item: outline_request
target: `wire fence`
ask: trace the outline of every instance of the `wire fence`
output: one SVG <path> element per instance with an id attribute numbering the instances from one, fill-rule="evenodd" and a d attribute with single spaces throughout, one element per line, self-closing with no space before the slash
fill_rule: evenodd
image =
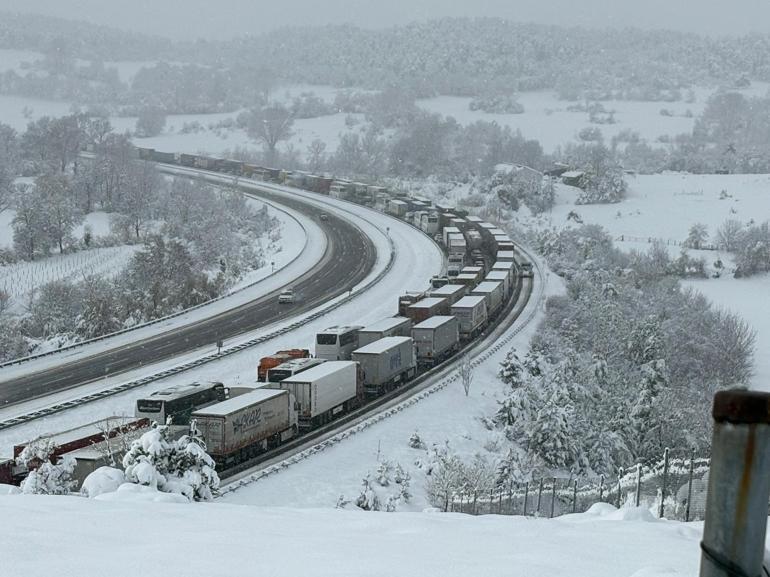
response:
<path id="1" fill-rule="evenodd" d="M 530 516 L 551 518 L 567 514 L 585 512 L 597 503 L 607 503 L 617 507 L 644 507 L 658 517 L 683 521 L 703 520 L 705 516 L 706 499 L 710 459 L 697 457 L 693 455 L 677 456 L 666 450 L 661 460 L 648 464 L 641 464 L 629 469 L 621 470 L 614 476 L 560 478 L 554 477 L 545 477 L 525 482 L 513 482 L 482 493 L 471 491 L 462 491 L 453 495 L 448 501 L 448 511 L 477 515 L 489 514 Z"/>

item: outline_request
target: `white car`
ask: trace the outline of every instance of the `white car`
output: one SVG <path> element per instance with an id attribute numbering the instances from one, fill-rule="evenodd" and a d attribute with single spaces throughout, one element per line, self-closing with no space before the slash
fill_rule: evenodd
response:
<path id="1" fill-rule="evenodd" d="M 279 304 L 293 304 L 295 301 L 295 297 L 294 293 L 292 289 L 288 289 L 283 291 L 279 294 L 278 301 Z"/>

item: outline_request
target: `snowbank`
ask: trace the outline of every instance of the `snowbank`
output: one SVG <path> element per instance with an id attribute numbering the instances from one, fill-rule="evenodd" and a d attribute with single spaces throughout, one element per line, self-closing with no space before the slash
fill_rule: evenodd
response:
<path id="1" fill-rule="evenodd" d="M 63 575 L 129 577 L 144 575 L 207 577 L 213 575 L 291 577 L 312 573 L 315 577 L 376 575 L 464 577 L 472 576 L 543 577 L 566 575 L 573 577 L 692 576 L 698 573 L 700 531 L 691 525 L 664 521 L 653 523 L 578 515 L 555 520 L 493 516 L 473 517 L 457 514 L 371 513 L 336 510 L 299 510 L 197 503 L 183 507 L 168 503 L 141 503 L 132 498 L 152 494 L 143 488 L 134 492 L 130 501 L 109 502 L 63 497 L 17 496 L 0 497 L 0 508 L 4 513 L 0 531 L 0 551 L 4 574 L 33 576 Z M 53 542 L 64 555 L 41 557 L 38 553 Z"/>

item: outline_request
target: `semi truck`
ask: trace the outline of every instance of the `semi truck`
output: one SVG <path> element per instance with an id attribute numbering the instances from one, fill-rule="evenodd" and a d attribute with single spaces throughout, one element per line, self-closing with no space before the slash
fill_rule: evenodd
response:
<path id="1" fill-rule="evenodd" d="M 366 394 L 375 395 L 393 388 L 398 384 L 412 378 L 416 371 L 416 360 L 414 348 L 414 342 L 411 337 L 386 337 L 354 351 L 352 356 L 353 360 L 359 363 L 363 373 L 364 390 Z"/>
<path id="2" fill-rule="evenodd" d="M 256 390 L 194 412 L 192 416 L 206 444 L 207 451 L 221 468 L 227 468 L 236 463 L 256 455 L 293 437 L 297 432 L 297 418 L 293 406 L 294 402 L 287 390 L 258 389 Z"/>
<path id="3" fill-rule="evenodd" d="M 288 391 L 293 396 L 298 419 L 298 427 L 303 430 L 329 422 L 336 416 L 343 413 L 356 406 L 362 397 L 362 391 L 357 362 L 351 361 L 329 361 L 270 386 Z"/>
<path id="4" fill-rule="evenodd" d="M 451 314 L 456 317 L 459 323 L 459 331 L 461 339 L 469 339 L 474 337 L 482 331 L 487 321 L 487 313 L 485 296 L 466 296 L 451 307 Z"/>
<path id="5" fill-rule="evenodd" d="M 435 316 L 412 327 L 412 338 L 415 344 L 417 360 L 418 364 L 424 366 L 432 366 L 442 361 L 453 354 L 459 346 L 459 322 L 455 316 Z"/>
<path id="6" fill-rule="evenodd" d="M 467 294 L 468 290 L 467 286 L 460 284 L 446 284 L 438 288 L 437 288 L 430 293 L 430 297 L 446 299 L 450 306 Z"/>
<path id="7" fill-rule="evenodd" d="M 498 313 L 502 305 L 504 298 L 504 286 L 502 282 L 496 281 L 486 281 L 479 284 L 476 288 L 472 290 L 470 294 L 483 296 L 485 299 L 488 317 L 492 317 Z"/>
<path id="8" fill-rule="evenodd" d="M 437 298 L 430 297 L 424 298 L 409 306 L 406 311 L 406 316 L 411 320 L 413 324 L 417 324 L 433 316 L 438 315 L 447 314 L 449 305 L 448 301 L 443 298 Z"/>

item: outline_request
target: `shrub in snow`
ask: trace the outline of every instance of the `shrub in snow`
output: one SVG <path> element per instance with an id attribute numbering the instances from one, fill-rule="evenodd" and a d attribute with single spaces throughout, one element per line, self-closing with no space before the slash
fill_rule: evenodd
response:
<path id="1" fill-rule="evenodd" d="M 116 491 L 125 481 L 125 475 L 123 471 L 112 467 L 104 466 L 98 468 L 86 477 L 81 487 L 80 492 L 87 497 L 94 498 L 102 494 Z"/>
<path id="2" fill-rule="evenodd" d="M 41 438 L 27 445 L 17 459 L 17 463 L 25 467 L 30 472 L 22 482 L 20 488 L 25 494 L 39 494 L 58 495 L 67 494 L 76 486 L 77 482 L 71 479 L 76 464 L 73 458 L 66 455 L 58 459 L 56 464 L 52 463 L 51 456 L 55 448 L 55 444 L 51 439 Z"/>
<path id="3" fill-rule="evenodd" d="M 378 496 L 372 487 L 372 485 L 368 475 L 362 480 L 362 487 L 361 492 L 355 502 L 356 506 L 367 511 L 380 511 L 380 501 Z"/>
<path id="4" fill-rule="evenodd" d="M 418 449 L 424 449 L 425 445 L 418 433 L 415 431 L 410 437 L 408 444 L 411 448 Z"/>
<path id="5" fill-rule="evenodd" d="M 356 500 L 356 506 L 363 510 L 374 511 L 383 510 L 394 513 L 401 502 L 409 502 L 412 496 L 410 492 L 410 476 L 398 463 L 394 464 L 387 460 L 379 463 L 374 483 L 369 474 L 363 479 L 361 492 Z M 338 508 L 343 507 L 347 503 L 341 496 L 338 502 Z"/>
<path id="6" fill-rule="evenodd" d="M 182 494 L 190 500 L 211 500 L 213 493 L 219 486 L 219 478 L 215 470 L 215 463 L 205 450 L 205 445 L 193 420 L 188 434 L 175 441 L 170 438 L 169 426 L 154 425 L 152 429 L 133 442 L 129 451 L 124 457 L 123 462 L 127 481 L 151 487 L 166 492 Z"/>

